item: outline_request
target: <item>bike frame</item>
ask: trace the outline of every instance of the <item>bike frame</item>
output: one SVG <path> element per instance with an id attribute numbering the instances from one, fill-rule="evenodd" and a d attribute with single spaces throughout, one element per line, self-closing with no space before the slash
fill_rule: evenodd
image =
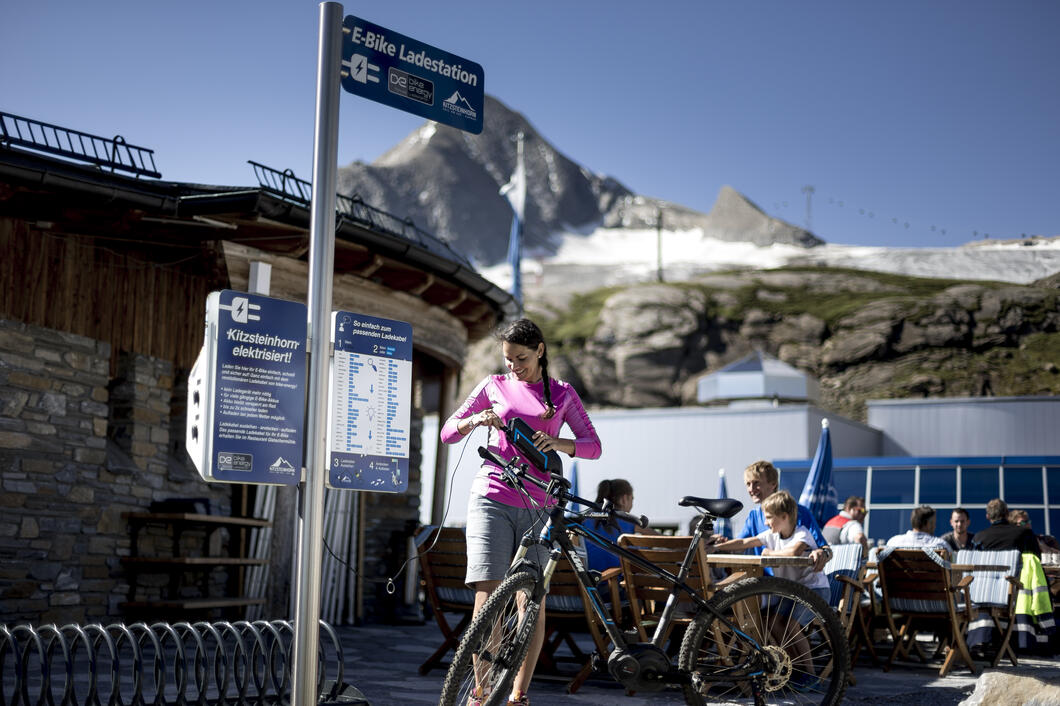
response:
<path id="1" fill-rule="evenodd" d="M 513 475 L 520 481 L 525 478 L 545 489 L 548 496 L 557 499 L 557 504 L 548 509 L 548 519 L 535 539 L 532 529 L 524 535 L 509 570 L 509 575 L 528 564 L 540 570 L 543 578 L 541 594 L 533 596 L 536 603 L 547 594 L 551 577 L 561 556 L 565 556 L 573 567 L 578 580 L 588 595 L 593 609 L 617 649 L 627 648 L 630 644 L 605 609 L 594 581 L 582 561 L 570 538 L 570 534 L 577 535 L 610 553 L 626 559 L 652 574 L 662 578 L 672 585 L 667 602 L 650 642 L 655 647 L 663 649 L 662 641 L 673 618 L 679 597 L 683 593 L 701 609 L 708 611 L 736 634 L 753 646 L 756 654 L 761 654 L 761 645 L 717 611 L 711 603 L 686 583 L 694 558 L 695 548 L 706 530 L 713 528 L 712 519 L 708 514 L 697 528 L 676 576 L 670 572 L 583 526 L 580 519 L 569 523 L 565 513 L 568 502 L 596 505 L 584 499 L 572 495 L 562 488 L 555 489 L 556 480 L 547 484 L 532 477 L 514 472 L 515 458 L 504 467 L 504 473 Z M 536 543 L 550 549 L 549 560 L 543 568 L 525 560 L 528 549 Z M 724 669 L 711 677 L 721 680 L 740 669 Z"/>

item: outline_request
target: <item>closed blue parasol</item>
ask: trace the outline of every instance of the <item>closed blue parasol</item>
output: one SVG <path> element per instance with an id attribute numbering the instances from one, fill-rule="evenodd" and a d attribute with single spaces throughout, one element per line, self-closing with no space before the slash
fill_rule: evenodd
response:
<path id="1" fill-rule="evenodd" d="M 570 475 L 570 480 L 571 484 L 570 491 L 572 495 L 579 495 L 578 483 L 577 462 L 575 459 L 571 464 Z M 572 502 L 568 509 L 571 512 L 578 512 L 581 508 L 580 504 Z"/>
<path id="2" fill-rule="evenodd" d="M 837 514 L 837 493 L 832 478 L 832 450 L 828 420 L 823 418 L 820 438 L 810 471 L 798 502 L 809 509 L 819 525 L 823 527 L 826 521 Z"/>
<path id="3" fill-rule="evenodd" d="M 722 535 L 730 539 L 734 536 L 730 519 L 724 518 L 717 518 L 714 523 L 714 530 L 715 534 Z M 724 469 L 719 469 L 719 481 L 718 498 L 727 498 L 728 496 L 725 479 L 725 473 Z"/>

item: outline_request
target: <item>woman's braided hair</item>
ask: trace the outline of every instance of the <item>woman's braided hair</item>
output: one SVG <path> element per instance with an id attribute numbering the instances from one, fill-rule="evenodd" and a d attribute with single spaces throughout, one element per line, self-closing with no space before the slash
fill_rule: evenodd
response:
<path id="1" fill-rule="evenodd" d="M 500 332 L 498 337 L 505 342 L 522 346 L 536 350 L 539 345 L 544 345 L 544 351 L 539 360 L 542 374 L 543 390 L 546 410 L 542 417 L 544 419 L 551 419 L 557 411 L 552 403 L 551 382 L 548 372 L 548 361 L 547 348 L 542 331 L 531 319 L 521 318 L 507 324 Z"/>

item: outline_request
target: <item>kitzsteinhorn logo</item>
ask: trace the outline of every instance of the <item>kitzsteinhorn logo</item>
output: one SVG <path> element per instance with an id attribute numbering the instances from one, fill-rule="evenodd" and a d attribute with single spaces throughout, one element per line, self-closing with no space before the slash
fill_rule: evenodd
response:
<path id="1" fill-rule="evenodd" d="M 459 91 L 455 91 L 450 97 L 443 102 L 442 107 L 449 112 L 461 115 L 470 119 L 477 119 L 477 112 L 466 99 L 462 97 Z"/>
<path id="2" fill-rule="evenodd" d="M 295 471 L 294 467 L 287 460 L 282 457 L 278 457 L 274 463 L 269 466 L 269 472 L 290 475 L 294 475 Z"/>

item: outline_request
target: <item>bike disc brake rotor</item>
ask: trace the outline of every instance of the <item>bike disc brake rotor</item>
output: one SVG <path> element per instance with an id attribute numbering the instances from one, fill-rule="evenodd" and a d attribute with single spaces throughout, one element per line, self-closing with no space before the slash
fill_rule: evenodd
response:
<path id="1" fill-rule="evenodd" d="M 791 658 L 782 647 L 775 645 L 765 645 L 762 649 L 767 655 L 772 665 L 772 669 L 765 674 L 763 686 L 767 692 L 778 691 L 788 684 L 793 670 Z"/>

